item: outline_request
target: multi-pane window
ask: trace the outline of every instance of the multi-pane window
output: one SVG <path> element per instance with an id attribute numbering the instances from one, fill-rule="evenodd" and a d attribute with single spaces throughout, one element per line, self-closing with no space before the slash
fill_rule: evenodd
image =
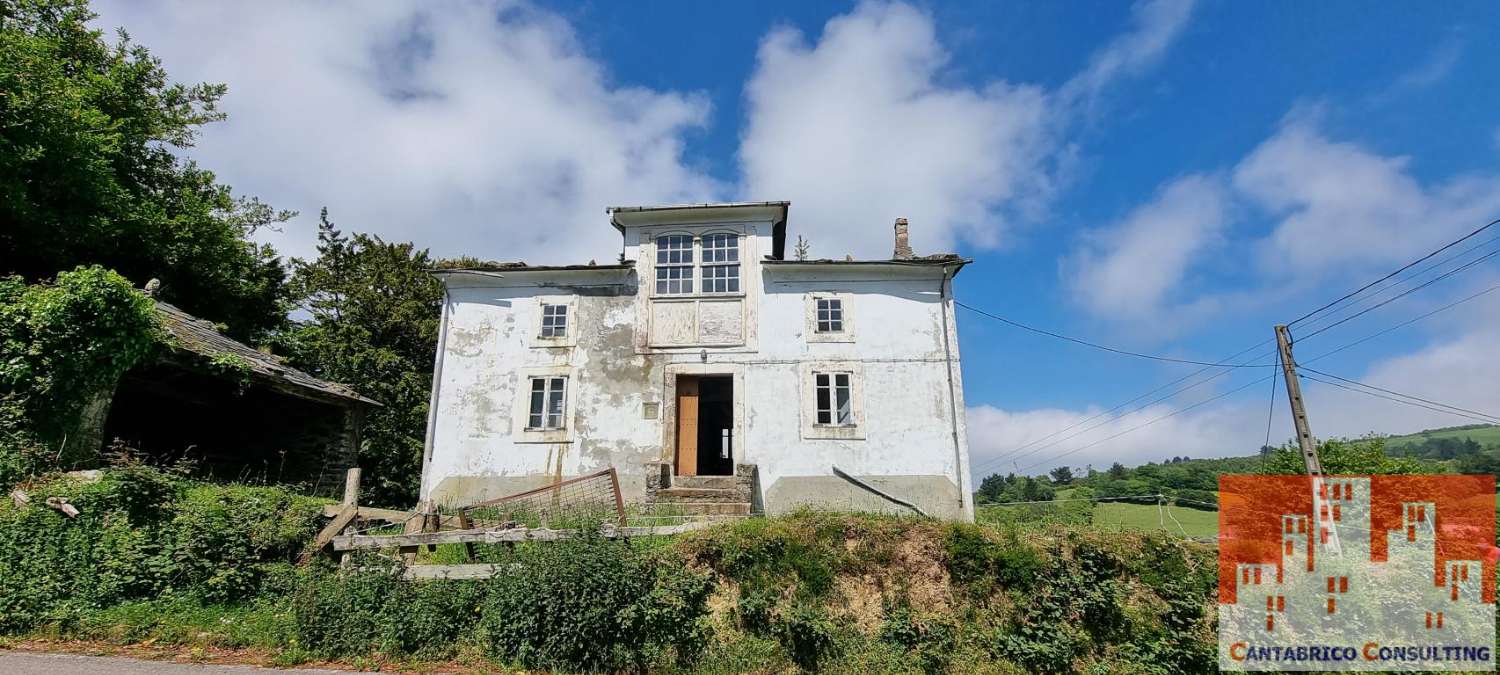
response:
<path id="1" fill-rule="evenodd" d="M 564 420 L 566 377 L 549 377 L 530 377 L 531 393 L 527 428 L 537 430 L 552 430 L 565 428 Z"/>
<path id="2" fill-rule="evenodd" d="M 693 266 L 694 258 L 692 237 L 688 235 L 667 235 L 656 238 L 657 257 L 656 262 L 656 294 L 687 294 L 693 292 Z"/>
<path id="3" fill-rule="evenodd" d="M 815 373 L 816 404 L 817 402 L 816 414 L 817 424 L 835 426 L 848 426 L 854 424 L 851 401 L 851 374 L 846 372 L 835 373 Z"/>
<path id="4" fill-rule="evenodd" d="M 844 328 L 842 300 L 837 298 L 816 298 L 816 333 L 842 333 Z"/>
<path id="5" fill-rule="evenodd" d="M 544 304 L 542 310 L 542 320 L 540 337 L 547 338 L 561 338 L 567 336 L 567 312 L 568 306 L 564 304 Z"/>
<path id="6" fill-rule="evenodd" d="M 740 289 L 740 269 L 738 251 L 738 235 L 726 233 L 708 234 L 702 238 L 702 254 L 703 290 L 708 293 L 737 293 Z"/>

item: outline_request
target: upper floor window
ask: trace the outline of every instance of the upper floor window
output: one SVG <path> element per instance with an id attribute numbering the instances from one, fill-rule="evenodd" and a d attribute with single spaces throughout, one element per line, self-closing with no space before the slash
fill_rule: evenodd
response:
<path id="1" fill-rule="evenodd" d="M 738 235 L 726 233 L 704 235 L 702 240 L 703 256 L 702 274 L 703 291 L 707 293 L 736 293 L 740 291 L 740 270 L 738 250 Z"/>
<path id="2" fill-rule="evenodd" d="M 656 294 L 691 294 L 694 288 L 693 273 L 694 254 L 693 249 L 693 238 L 689 235 L 667 235 L 656 238 L 657 257 L 656 262 Z"/>
<path id="3" fill-rule="evenodd" d="M 842 299 L 837 298 L 818 297 L 816 301 L 816 333 L 840 333 L 844 332 L 843 309 Z"/>
<path id="4" fill-rule="evenodd" d="M 531 377 L 530 401 L 527 428 L 534 430 L 552 430 L 564 428 L 564 419 L 566 377 Z"/>
<path id="5" fill-rule="evenodd" d="M 547 338 L 561 338 L 567 336 L 567 314 L 568 306 L 564 304 L 543 304 L 543 310 L 540 337 Z"/>

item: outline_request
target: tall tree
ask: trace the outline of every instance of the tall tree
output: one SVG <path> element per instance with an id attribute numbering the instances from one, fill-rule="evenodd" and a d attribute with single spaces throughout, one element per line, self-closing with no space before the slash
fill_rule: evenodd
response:
<path id="1" fill-rule="evenodd" d="M 366 234 L 343 235 L 328 218 L 326 207 L 320 214 L 318 256 L 312 260 L 293 259 L 289 290 L 301 317 L 275 341 L 293 364 L 318 376 L 351 385 L 362 394 L 384 404 L 366 417 L 359 463 L 364 470 L 367 494 L 373 503 L 407 507 L 417 498 L 442 294 L 441 285 L 426 271 L 436 266 L 426 252 L 409 243 L 388 243 Z"/>
<path id="2" fill-rule="evenodd" d="M 256 227 L 286 220 L 291 214 L 233 194 L 210 173 L 176 154 L 192 145 L 200 126 L 225 118 L 215 107 L 226 90 L 223 84 L 172 84 L 158 60 L 121 31 L 113 44 L 87 25 L 94 16 L 85 0 L 14 0 L 0 4 L 0 224 L 0 271 L 39 280 L 86 263 L 111 267 L 138 284 L 154 277 L 163 280 L 163 296 L 188 311 L 227 325 L 237 337 L 253 337 L 284 322 L 286 313 L 280 296 L 285 274 L 272 249 L 248 241 Z"/>

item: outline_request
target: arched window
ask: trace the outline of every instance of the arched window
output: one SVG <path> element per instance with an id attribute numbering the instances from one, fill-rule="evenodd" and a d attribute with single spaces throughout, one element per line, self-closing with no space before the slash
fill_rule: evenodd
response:
<path id="1" fill-rule="evenodd" d="M 689 294 L 693 292 L 693 268 L 694 258 L 692 236 L 683 234 L 656 237 L 656 291 L 657 295 L 678 294 Z"/>
<path id="2" fill-rule="evenodd" d="M 702 240 L 702 266 L 703 292 L 708 293 L 738 293 L 740 289 L 740 269 L 738 251 L 738 236 L 730 233 L 716 233 L 705 235 Z"/>

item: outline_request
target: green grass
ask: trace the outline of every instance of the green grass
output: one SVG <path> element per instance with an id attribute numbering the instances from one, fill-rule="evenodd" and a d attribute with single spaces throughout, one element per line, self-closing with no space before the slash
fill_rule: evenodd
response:
<path id="1" fill-rule="evenodd" d="M 1163 520 L 1168 531 L 1179 534 L 1184 531 L 1191 537 L 1216 537 L 1218 532 L 1218 513 L 1167 505 L 1162 507 L 1163 511 L 1159 511 L 1157 505 L 1120 503 L 1101 503 L 1095 506 L 1094 524 L 1106 527 L 1115 527 L 1125 530 L 1147 531 L 1161 529 Z M 1173 522 L 1172 517 L 1181 523 L 1182 530 Z"/>
<path id="2" fill-rule="evenodd" d="M 1386 446 L 1392 449 L 1411 444 L 1419 444 L 1429 438 L 1450 438 L 1459 439 L 1470 438 L 1482 446 L 1500 445 L 1500 426 L 1493 425 L 1476 428 L 1453 427 L 1429 430 L 1402 436 L 1394 436 L 1387 439 Z"/>

